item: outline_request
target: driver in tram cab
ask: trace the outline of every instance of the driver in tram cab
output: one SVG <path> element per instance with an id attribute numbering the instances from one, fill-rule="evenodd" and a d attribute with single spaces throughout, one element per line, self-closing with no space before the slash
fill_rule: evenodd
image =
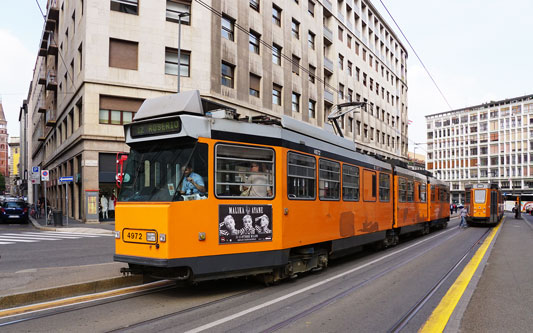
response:
<path id="1" fill-rule="evenodd" d="M 181 193 L 186 195 L 197 194 L 205 194 L 205 185 L 202 177 L 198 174 L 194 172 L 192 166 L 183 167 L 182 172 L 184 173 L 184 177 L 181 188 Z"/>

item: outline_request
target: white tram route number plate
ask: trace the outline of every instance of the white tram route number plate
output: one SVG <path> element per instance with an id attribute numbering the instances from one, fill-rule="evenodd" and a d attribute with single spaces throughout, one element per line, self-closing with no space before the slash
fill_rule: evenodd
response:
<path id="1" fill-rule="evenodd" d="M 147 244 L 156 244 L 158 239 L 157 235 L 157 231 L 154 229 L 123 229 L 123 234 L 122 239 L 123 237 L 124 242 L 130 243 Z M 155 240 L 153 241 L 148 241 L 146 236 L 147 232 L 155 233 L 156 235 Z"/>

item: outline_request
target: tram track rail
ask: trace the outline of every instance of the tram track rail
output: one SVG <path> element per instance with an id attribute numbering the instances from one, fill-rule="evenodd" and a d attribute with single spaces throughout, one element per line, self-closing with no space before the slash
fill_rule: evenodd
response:
<path id="1" fill-rule="evenodd" d="M 409 310 L 386 332 L 395 333 L 400 332 L 404 328 L 424 306 L 444 283 L 448 280 L 453 273 L 474 251 L 479 244 L 488 236 L 492 228 L 488 228 L 478 239 L 450 269 L 427 291 L 410 310 Z"/>
<path id="2" fill-rule="evenodd" d="M 175 288 L 175 281 L 163 280 L 137 286 L 121 288 L 102 292 L 76 296 L 13 308 L 0 310 L 0 328 L 19 323 L 49 317 L 82 309 L 86 309 L 123 300 L 168 290 Z"/>

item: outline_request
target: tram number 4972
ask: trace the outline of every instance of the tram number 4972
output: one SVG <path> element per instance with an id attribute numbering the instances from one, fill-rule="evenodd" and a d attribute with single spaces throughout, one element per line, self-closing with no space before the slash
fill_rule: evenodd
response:
<path id="1" fill-rule="evenodd" d="M 143 234 L 139 232 L 128 232 L 126 235 L 127 238 L 131 240 L 143 240 Z"/>

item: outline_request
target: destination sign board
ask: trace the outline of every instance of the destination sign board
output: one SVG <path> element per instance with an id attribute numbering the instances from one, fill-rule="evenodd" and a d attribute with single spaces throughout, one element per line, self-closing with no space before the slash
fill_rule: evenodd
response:
<path id="1" fill-rule="evenodd" d="M 162 135 L 177 133 L 181 131 L 181 118 L 169 118 L 143 123 L 133 123 L 131 127 L 131 137 L 134 138 L 147 136 Z"/>

